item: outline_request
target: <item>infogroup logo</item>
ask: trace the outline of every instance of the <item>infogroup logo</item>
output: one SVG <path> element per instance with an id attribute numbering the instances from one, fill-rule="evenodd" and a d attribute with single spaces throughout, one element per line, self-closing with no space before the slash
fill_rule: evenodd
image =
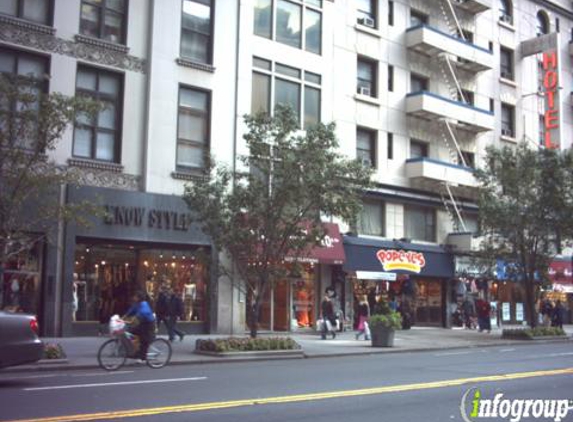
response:
<path id="1" fill-rule="evenodd" d="M 475 388 L 466 391 L 462 398 L 460 409 L 462 418 L 466 422 L 473 422 L 490 419 L 503 420 L 508 420 L 511 422 L 518 422 L 529 419 L 559 422 L 565 419 L 571 410 L 573 415 L 573 400 L 567 399 L 512 399 L 504 398 L 504 393 L 497 393 L 491 398 L 485 398 L 480 389 Z"/>

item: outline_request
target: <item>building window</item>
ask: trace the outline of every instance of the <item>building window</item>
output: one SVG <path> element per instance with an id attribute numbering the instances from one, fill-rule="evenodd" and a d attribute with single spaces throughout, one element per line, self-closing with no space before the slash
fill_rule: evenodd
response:
<path id="1" fill-rule="evenodd" d="M 462 162 L 459 164 L 463 164 L 464 161 L 466 166 L 474 169 L 475 167 L 475 154 L 471 152 L 463 151 L 461 151 L 461 156 L 463 157 L 463 161 L 459 160 Z"/>
<path id="2" fill-rule="evenodd" d="M 394 142 L 393 133 L 388 133 L 387 136 L 387 159 L 391 160 L 392 159 L 393 159 L 394 146 Z"/>
<path id="3" fill-rule="evenodd" d="M 417 140 L 412 139 L 410 142 L 410 158 L 427 158 L 429 154 L 428 153 L 428 143 Z"/>
<path id="4" fill-rule="evenodd" d="M 502 102 L 501 109 L 501 132 L 502 136 L 514 138 L 515 136 L 515 109 L 513 106 L 503 103 Z"/>
<path id="5" fill-rule="evenodd" d="M 359 57 L 357 64 L 357 93 L 368 96 L 375 97 L 377 96 L 377 88 L 376 84 L 377 74 L 377 63 L 374 61 Z"/>
<path id="6" fill-rule="evenodd" d="M 460 93 L 460 91 L 458 91 L 458 101 L 464 103 L 468 105 L 474 106 L 475 96 L 474 92 L 467 90 L 462 89 Z"/>
<path id="7" fill-rule="evenodd" d="M 36 144 L 34 135 L 27 139 L 22 139 L 22 136 L 18 136 L 19 128 L 17 115 L 20 113 L 26 113 L 31 109 L 37 110 L 41 93 L 47 92 L 48 88 L 48 74 L 49 62 L 47 58 L 42 57 L 19 51 L 6 49 L 0 49 L 0 75 L 9 81 L 13 81 L 20 84 L 19 89 L 23 94 L 32 94 L 37 100 L 28 103 L 26 109 L 15 101 L 10 103 L 4 100 L 0 104 L 0 108 L 8 112 L 3 114 L 0 124 L 5 129 L 5 133 L 8 138 L 1 141 L 3 146 L 17 146 L 21 148 L 33 149 Z M 17 77 L 26 77 L 20 83 L 13 80 Z M 26 122 L 23 126 L 27 126 Z"/>
<path id="8" fill-rule="evenodd" d="M 82 0 L 81 7 L 80 34 L 109 41 L 114 43 L 125 44 L 126 30 L 127 0 Z"/>
<path id="9" fill-rule="evenodd" d="M 394 24 L 394 1 L 388 1 L 388 24 L 389 26 L 393 26 Z"/>
<path id="10" fill-rule="evenodd" d="M 511 24 L 513 23 L 513 16 L 512 5 L 510 0 L 498 0 L 499 4 L 499 20 L 506 23 Z"/>
<path id="11" fill-rule="evenodd" d="M 427 25 L 429 21 L 429 16 L 419 11 L 412 9 L 411 8 L 410 15 L 410 27 L 416 27 L 422 25 Z"/>
<path id="12" fill-rule="evenodd" d="M 428 91 L 429 87 L 429 79 L 426 77 L 419 75 L 415 74 L 411 74 L 410 81 L 410 83 L 411 87 L 410 92 L 414 93 L 417 92 Z"/>
<path id="13" fill-rule="evenodd" d="M 376 131 L 360 128 L 357 129 L 356 138 L 357 145 L 356 148 L 356 155 L 358 160 L 365 166 L 375 168 L 376 166 Z"/>
<path id="14" fill-rule="evenodd" d="M 119 162 L 122 107 L 122 77 L 118 74 L 90 67 L 80 66 L 78 70 L 76 84 L 76 94 L 90 97 L 102 103 L 105 108 L 99 112 L 97 116 L 79 115 L 76 119 L 74 135 L 73 154 L 76 157 L 86 158 L 114 162 Z"/>
<path id="15" fill-rule="evenodd" d="M 181 35 L 180 56 L 189 59 L 198 63 L 208 64 L 212 64 L 212 15 L 213 9 L 211 5 L 211 0 L 183 0 L 183 5 Z"/>
<path id="16" fill-rule="evenodd" d="M 254 12 L 254 33 L 265 38 L 274 39 L 279 42 L 296 48 L 300 48 L 313 53 L 321 54 L 322 44 L 322 0 L 256 0 Z"/>
<path id="17" fill-rule="evenodd" d="M 539 36 L 549 33 L 549 29 L 550 25 L 548 14 L 543 11 L 539 10 L 536 16 L 536 35 Z"/>
<path id="18" fill-rule="evenodd" d="M 509 80 L 514 80 L 514 63 L 513 50 L 504 47 L 500 47 L 500 77 Z"/>
<path id="19" fill-rule="evenodd" d="M 3 14 L 46 25 L 51 24 L 51 18 L 52 0 L 2 0 L 0 3 L 0 14 Z"/>
<path id="20" fill-rule="evenodd" d="M 183 87 L 181 87 L 179 94 L 178 128 L 177 145 L 177 167 L 192 170 L 202 170 L 205 166 L 206 158 L 209 152 L 210 100 L 210 94 L 206 91 Z"/>
<path id="21" fill-rule="evenodd" d="M 394 66 L 390 65 L 388 67 L 388 90 L 389 92 L 393 92 L 394 88 Z"/>
<path id="22" fill-rule="evenodd" d="M 365 200 L 363 204 L 363 207 L 358 217 L 357 231 L 360 235 L 383 236 L 385 235 L 384 212 L 385 208 L 384 203 L 379 201 Z"/>
<path id="23" fill-rule="evenodd" d="M 495 102 L 493 98 L 490 98 L 489 101 L 489 111 L 493 113 L 495 110 Z"/>
<path id="24" fill-rule="evenodd" d="M 305 129 L 319 122 L 321 118 L 321 75 L 277 63 L 254 57 L 253 62 L 254 69 L 253 74 L 251 113 L 272 112 L 271 105 L 284 104 L 289 105 L 302 123 Z"/>
<path id="25" fill-rule="evenodd" d="M 434 242 L 436 241 L 436 214 L 434 209 L 430 208 L 413 206 L 408 205 L 404 207 L 404 229 L 405 237 L 409 239 L 421 241 Z"/>
<path id="26" fill-rule="evenodd" d="M 357 0 L 357 15 L 358 13 L 357 22 L 360 24 L 374 28 L 378 27 L 377 26 L 377 6 L 375 0 Z"/>

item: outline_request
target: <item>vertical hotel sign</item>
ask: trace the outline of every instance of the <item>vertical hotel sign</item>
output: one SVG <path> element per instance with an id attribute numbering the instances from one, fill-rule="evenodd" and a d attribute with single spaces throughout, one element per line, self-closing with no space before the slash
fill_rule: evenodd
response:
<path id="1" fill-rule="evenodd" d="M 557 50 L 543 52 L 543 85 L 545 100 L 545 110 L 543 122 L 544 126 L 544 146 L 549 149 L 555 149 L 559 148 L 559 138 L 560 120 L 559 115 L 560 111 L 559 90 L 559 69 L 558 54 Z"/>

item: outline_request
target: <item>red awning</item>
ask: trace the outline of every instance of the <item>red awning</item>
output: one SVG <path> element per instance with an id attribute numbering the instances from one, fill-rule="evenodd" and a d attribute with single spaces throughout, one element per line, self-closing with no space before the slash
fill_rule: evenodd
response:
<path id="1" fill-rule="evenodd" d="M 548 272 L 550 280 L 554 283 L 563 284 L 573 284 L 573 267 L 571 259 L 565 260 L 555 260 L 551 262 Z"/>
<path id="2" fill-rule="evenodd" d="M 336 265 L 342 265 L 345 260 L 345 256 L 343 244 L 338 225 L 334 223 L 323 223 L 326 233 L 321 246 L 315 246 L 306 254 L 295 260 L 299 262 L 314 263 Z M 287 258 L 287 261 L 293 259 Z"/>

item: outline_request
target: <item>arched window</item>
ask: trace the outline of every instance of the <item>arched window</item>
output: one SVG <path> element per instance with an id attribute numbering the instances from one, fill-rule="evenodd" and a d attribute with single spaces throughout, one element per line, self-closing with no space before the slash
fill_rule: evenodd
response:
<path id="1" fill-rule="evenodd" d="M 499 19 L 500 21 L 505 22 L 511 24 L 513 23 L 512 12 L 512 7 L 511 0 L 499 0 L 499 14 L 500 12 Z"/>
<path id="2" fill-rule="evenodd" d="M 550 25 L 549 18 L 546 12 L 540 10 L 537 14 L 536 21 L 536 35 L 538 36 L 549 33 L 549 29 Z"/>

